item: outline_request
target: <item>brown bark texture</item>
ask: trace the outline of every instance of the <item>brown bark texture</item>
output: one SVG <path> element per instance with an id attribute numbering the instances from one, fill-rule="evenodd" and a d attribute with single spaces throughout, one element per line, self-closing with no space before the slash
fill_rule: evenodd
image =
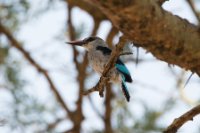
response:
<path id="1" fill-rule="evenodd" d="M 158 1 L 154 0 L 93 0 L 83 0 L 100 9 L 118 30 L 120 30 L 128 39 L 133 41 L 138 47 L 142 47 L 153 54 L 157 58 L 170 64 L 177 65 L 187 70 L 190 70 L 200 76 L 200 40 L 199 27 L 194 25 L 190 23 L 186 20 L 174 15 L 169 12 L 164 10 L 161 6 Z"/>

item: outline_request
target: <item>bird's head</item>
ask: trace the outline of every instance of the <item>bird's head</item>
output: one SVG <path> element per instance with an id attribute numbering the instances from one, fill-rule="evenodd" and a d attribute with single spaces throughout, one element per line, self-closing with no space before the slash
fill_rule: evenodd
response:
<path id="1" fill-rule="evenodd" d="M 91 50 L 89 49 L 95 48 L 100 45 L 105 45 L 105 44 L 104 40 L 98 37 L 90 36 L 92 37 L 88 37 L 82 40 L 75 41 L 67 42 L 66 43 L 73 45 L 81 46 L 85 48 L 87 50 Z"/>

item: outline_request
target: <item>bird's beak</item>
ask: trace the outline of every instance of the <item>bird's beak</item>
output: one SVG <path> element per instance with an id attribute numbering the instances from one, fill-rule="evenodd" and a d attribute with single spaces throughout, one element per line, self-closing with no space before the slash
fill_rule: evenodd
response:
<path id="1" fill-rule="evenodd" d="M 77 41 L 65 42 L 68 44 L 74 45 L 81 46 L 87 43 L 83 40 L 79 40 L 81 41 Z"/>

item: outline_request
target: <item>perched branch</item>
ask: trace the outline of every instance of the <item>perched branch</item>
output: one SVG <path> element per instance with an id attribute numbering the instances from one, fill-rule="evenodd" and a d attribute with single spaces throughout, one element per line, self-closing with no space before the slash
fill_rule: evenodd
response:
<path id="1" fill-rule="evenodd" d="M 118 43 L 113 51 L 112 51 L 110 59 L 109 59 L 108 63 L 105 67 L 101 77 L 98 83 L 92 88 L 83 93 L 84 95 L 88 95 L 90 93 L 95 91 L 99 91 L 99 94 L 102 98 L 103 96 L 104 86 L 107 81 L 108 81 L 108 77 L 107 77 L 109 72 L 114 66 L 115 63 L 117 59 L 120 54 L 121 50 L 122 51 L 125 44 L 125 37 L 123 36 L 121 37 L 120 38 L 119 43 Z"/>
<path id="2" fill-rule="evenodd" d="M 83 95 L 87 95 L 95 91 L 99 91 L 99 94 L 102 98 L 103 96 L 103 94 L 101 88 L 102 90 L 103 86 L 103 85 L 109 78 L 104 77 L 102 76 L 99 81 L 95 86 L 88 90 L 83 93 Z M 101 93 L 100 91 L 101 90 Z"/>
<path id="3" fill-rule="evenodd" d="M 68 108 L 58 91 L 58 90 L 54 84 L 47 71 L 43 68 L 31 57 L 30 53 L 25 50 L 21 45 L 14 37 L 10 32 L 8 29 L 6 29 L 0 22 L 0 33 L 3 33 L 8 39 L 11 43 L 11 45 L 21 52 L 24 56 L 29 62 L 32 66 L 33 66 L 42 74 L 43 74 L 49 84 L 49 85 L 51 89 L 54 93 L 57 99 L 66 112 L 68 113 L 69 117 L 71 116 L 71 112 Z"/>
<path id="4" fill-rule="evenodd" d="M 179 128 L 185 123 L 188 121 L 193 120 L 193 116 L 194 117 L 199 114 L 200 114 L 200 105 L 199 105 L 195 107 L 184 114 L 178 118 L 177 117 L 169 127 L 168 125 L 168 128 L 162 133 L 176 133 Z"/>

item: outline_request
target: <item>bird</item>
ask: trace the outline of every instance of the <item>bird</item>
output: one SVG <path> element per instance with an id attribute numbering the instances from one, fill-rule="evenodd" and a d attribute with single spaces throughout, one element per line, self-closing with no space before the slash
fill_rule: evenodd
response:
<path id="1" fill-rule="evenodd" d="M 88 52 L 87 56 L 88 56 L 89 63 L 94 70 L 95 71 L 101 75 L 102 74 L 105 67 L 108 62 L 111 55 L 112 50 L 110 49 L 105 41 L 99 37 L 93 36 L 91 36 L 81 40 L 66 42 L 68 44 L 79 46 L 81 46 L 86 49 L 87 53 Z M 128 88 L 125 82 L 129 82 L 130 83 L 133 81 L 130 73 L 128 69 L 125 65 L 119 57 L 115 63 L 115 67 L 112 68 L 108 74 L 109 80 L 109 82 L 114 83 L 121 84 L 122 91 L 125 97 L 128 102 L 130 101 L 130 95 L 128 89 Z"/>

